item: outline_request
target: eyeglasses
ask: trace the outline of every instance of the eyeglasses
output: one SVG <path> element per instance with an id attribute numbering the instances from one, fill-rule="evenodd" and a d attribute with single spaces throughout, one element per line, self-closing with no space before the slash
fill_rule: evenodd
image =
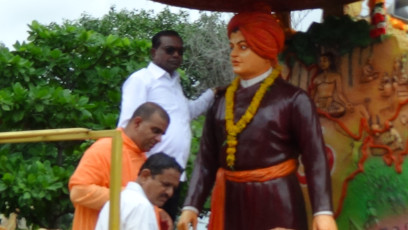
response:
<path id="1" fill-rule="evenodd" d="M 184 52 L 184 48 L 179 48 L 171 46 L 167 47 L 165 47 L 163 48 L 166 53 L 166 54 L 171 55 L 172 55 L 176 52 L 178 52 L 179 55 L 182 56 Z"/>

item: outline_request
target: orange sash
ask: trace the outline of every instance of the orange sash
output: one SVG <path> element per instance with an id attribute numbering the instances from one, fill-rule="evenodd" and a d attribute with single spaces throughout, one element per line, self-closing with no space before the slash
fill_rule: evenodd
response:
<path id="1" fill-rule="evenodd" d="M 211 204 L 211 212 L 209 225 L 208 230 L 220 230 L 224 229 L 225 203 L 225 188 L 226 180 L 237 182 L 262 182 L 274 179 L 288 175 L 293 172 L 297 169 L 297 160 L 293 159 L 290 159 L 277 165 L 271 166 L 271 167 L 252 170 L 240 171 L 230 171 L 223 168 L 218 168 L 215 186 L 213 190 Z"/>

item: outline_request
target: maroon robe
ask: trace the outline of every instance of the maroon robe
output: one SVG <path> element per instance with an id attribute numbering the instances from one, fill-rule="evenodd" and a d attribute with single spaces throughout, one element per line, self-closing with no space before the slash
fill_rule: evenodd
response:
<path id="1" fill-rule="evenodd" d="M 238 136 L 238 142 L 234 170 L 247 170 L 263 168 L 278 164 L 292 158 L 297 159 L 300 154 L 304 165 L 313 212 L 326 211 L 332 211 L 330 174 L 328 169 L 320 123 L 313 103 L 304 91 L 279 78 L 275 82 L 267 91 L 254 118 Z M 226 181 L 225 229 L 232 230 L 260 230 L 281 227 L 302 230 L 308 228 L 304 202 L 302 192 L 295 172 L 288 176 L 263 182 L 251 182 L 241 183 Z M 228 169 L 226 162 L 225 90 L 221 90 L 217 95 L 213 107 L 208 111 L 200 146 L 200 151 L 197 158 L 184 205 L 196 207 L 199 211 L 203 205 L 213 186 L 217 169 L 221 167 Z M 261 83 L 245 88 L 239 88 L 235 94 L 234 109 L 235 123 L 244 114 Z"/>

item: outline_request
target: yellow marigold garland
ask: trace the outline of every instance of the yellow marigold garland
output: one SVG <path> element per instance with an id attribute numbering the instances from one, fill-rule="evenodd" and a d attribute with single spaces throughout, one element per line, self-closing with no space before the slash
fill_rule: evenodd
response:
<path id="1" fill-rule="evenodd" d="M 226 102 L 225 117 L 226 121 L 227 141 L 226 139 L 227 149 L 226 151 L 227 155 L 226 159 L 227 163 L 227 166 L 233 169 L 235 158 L 236 146 L 238 145 L 237 136 L 239 134 L 244 130 L 248 123 L 252 120 L 258 109 L 261 101 L 263 98 L 268 88 L 273 84 L 275 80 L 279 75 L 281 70 L 281 66 L 277 66 L 270 75 L 266 78 L 264 80 L 255 94 L 250 104 L 245 113 L 239 120 L 235 125 L 234 122 L 234 96 L 239 84 L 240 78 L 236 77 L 231 84 L 227 89 L 226 94 Z"/>

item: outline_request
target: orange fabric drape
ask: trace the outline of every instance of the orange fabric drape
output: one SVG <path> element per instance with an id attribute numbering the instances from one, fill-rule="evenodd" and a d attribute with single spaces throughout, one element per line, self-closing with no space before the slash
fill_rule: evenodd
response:
<path id="1" fill-rule="evenodd" d="M 220 230 L 224 229 L 224 224 L 225 196 L 225 188 L 226 180 L 237 182 L 262 182 L 270 180 L 288 175 L 293 172 L 297 169 L 297 160 L 293 159 L 290 159 L 277 165 L 271 166 L 271 167 L 252 170 L 240 171 L 230 171 L 223 168 L 218 168 L 215 186 L 212 194 L 211 207 L 211 212 L 210 221 L 208 229 L 213 230 Z"/>

